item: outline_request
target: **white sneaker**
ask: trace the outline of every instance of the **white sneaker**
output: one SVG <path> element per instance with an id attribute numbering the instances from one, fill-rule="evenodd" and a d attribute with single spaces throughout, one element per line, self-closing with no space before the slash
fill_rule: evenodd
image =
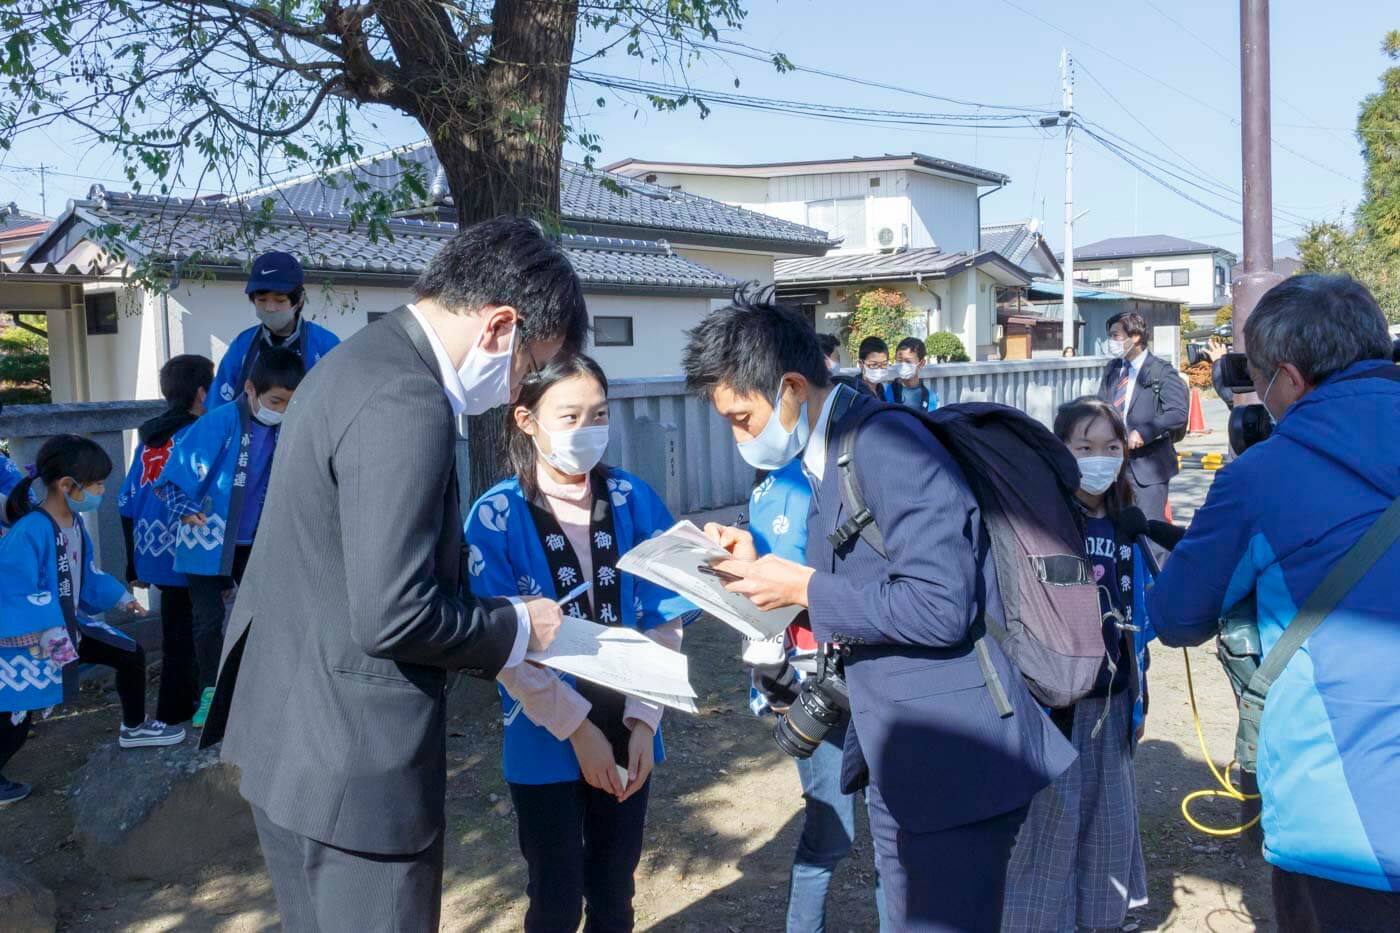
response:
<path id="1" fill-rule="evenodd" d="M 168 725 L 161 721 L 147 718 L 141 725 L 134 727 L 121 726 L 119 740 L 120 748 L 127 749 L 149 747 L 169 746 L 179 744 L 184 740 L 186 733 L 183 727 Z"/>

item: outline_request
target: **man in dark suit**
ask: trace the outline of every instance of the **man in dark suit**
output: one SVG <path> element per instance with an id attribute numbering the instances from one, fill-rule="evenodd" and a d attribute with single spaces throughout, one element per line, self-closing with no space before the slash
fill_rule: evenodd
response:
<path id="1" fill-rule="evenodd" d="M 445 816 L 445 688 L 449 670 L 489 679 L 551 641 L 561 619 L 557 604 L 546 599 L 472 600 L 462 585 L 463 531 L 454 460 L 457 415 L 478 414 L 510 400 L 524 372 L 581 345 L 588 324 L 580 285 L 564 253 L 524 219 L 504 218 L 469 227 L 444 245 L 415 285 L 416 301 L 361 331 L 325 357 L 301 385 L 283 426 L 259 533 L 231 618 L 214 703 L 202 745 L 223 740 L 222 757 L 241 768 L 240 792 L 250 802 L 286 931 L 435 931 L 439 928 Z"/>
<path id="2" fill-rule="evenodd" d="M 1155 356 L 1148 350 L 1148 330 L 1144 317 L 1133 311 L 1111 317 L 1108 324 L 1109 352 L 1116 358 L 1108 364 L 1099 388 L 1099 397 L 1114 406 L 1124 417 L 1129 435 L 1128 471 L 1133 484 L 1136 502 L 1148 518 L 1166 520 L 1169 482 L 1180 470 L 1172 434 L 1186 428 L 1188 420 L 1188 398 L 1185 383 L 1170 363 Z"/>
<path id="3" fill-rule="evenodd" d="M 692 334 L 683 361 L 689 388 L 706 396 L 731 426 L 743 457 L 758 468 L 774 469 L 799 455 L 813 488 L 806 567 L 770 554 L 758 560 L 748 532 L 712 524 L 705 530 L 736 557 L 717 566 L 742 578 L 728 585 L 765 609 L 786 605 L 806 606 L 817 641 L 842 644 L 852 717 L 844 751 L 843 792 L 867 788 L 871 827 L 879 855 L 890 927 L 899 931 L 999 930 L 1008 856 L 1030 799 L 1073 761 L 1074 752 L 1037 706 L 1016 669 L 993 640 L 986 639 L 990 661 L 1011 700 L 1012 716 L 999 717 L 974 646 L 983 613 L 1000 611 L 1000 598 L 977 503 L 956 463 L 910 410 L 894 406 L 868 417 L 858 428 L 853 457 L 867 503 L 884 537 L 888 557 L 882 557 L 862 539 L 835 550 L 827 537 L 845 519 L 835 461 L 843 437 L 878 400 L 830 382 L 811 326 L 784 308 L 741 302 L 712 313 Z"/>

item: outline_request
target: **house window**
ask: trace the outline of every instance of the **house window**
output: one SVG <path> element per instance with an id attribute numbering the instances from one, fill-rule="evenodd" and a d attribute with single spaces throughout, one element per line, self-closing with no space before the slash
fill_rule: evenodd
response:
<path id="1" fill-rule="evenodd" d="M 86 331 L 87 335 L 109 335 L 118 333 L 117 295 L 113 292 L 85 295 Z"/>
<path id="2" fill-rule="evenodd" d="M 807 202 L 807 225 L 826 231 L 832 236 L 841 237 L 845 248 L 864 248 L 867 240 L 865 206 L 865 198 L 848 198 Z"/>
<path id="3" fill-rule="evenodd" d="M 1176 287 L 1189 285 L 1189 269 L 1170 269 L 1155 271 L 1155 287 Z"/>
<path id="4" fill-rule="evenodd" d="M 594 330 L 594 345 L 598 347 L 628 347 L 633 346 L 633 319 L 629 316 L 595 316 L 593 320 Z"/>

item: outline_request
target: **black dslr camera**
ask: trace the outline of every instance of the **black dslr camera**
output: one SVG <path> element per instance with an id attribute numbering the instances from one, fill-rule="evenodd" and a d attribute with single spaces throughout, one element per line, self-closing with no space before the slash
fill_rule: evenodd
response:
<path id="1" fill-rule="evenodd" d="M 843 678 L 841 668 L 842 648 L 831 645 L 821 645 L 816 656 L 816 670 L 814 675 L 806 679 L 786 715 L 779 717 L 774 729 L 774 738 L 780 748 L 792 758 L 808 759 L 833 727 L 838 725 L 849 710 L 848 687 Z"/>
<path id="2" fill-rule="evenodd" d="M 1266 439 L 1271 435 L 1274 423 L 1264 405 L 1258 403 L 1244 406 L 1235 406 L 1230 413 L 1228 433 L 1230 446 L 1236 455 L 1242 454 L 1249 447 Z M 1224 355 L 1214 365 L 1214 382 L 1234 393 L 1247 393 L 1255 391 L 1248 369 L 1246 354 L 1232 352 Z"/>

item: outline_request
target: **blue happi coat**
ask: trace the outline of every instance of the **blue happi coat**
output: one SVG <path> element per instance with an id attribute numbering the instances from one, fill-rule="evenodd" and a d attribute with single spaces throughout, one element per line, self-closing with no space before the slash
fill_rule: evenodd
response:
<path id="1" fill-rule="evenodd" d="M 156 586 L 186 586 L 186 576 L 174 569 L 176 542 L 180 527 L 179 521 L 170 511 L 164 496 L 158 493 L 157 484 L 175 446 L 195 425 L 190 424 L 159 445 L 149 446 L 138 442 L 131 465 L 118 497 L 119 514 L 133 521 L 133 557 L 136 579 Z"/>
<path id="2" fill-rule="evenodd" d="M 245 330 L 237 336 L 220 361 L 213 384 L 208 394 L 207 406 L 212 409 L 230 402 L 243 392 L 246 379 L 245 360 L 255 340 L 263 340 L 264 327 L 260 323 Z M 299 331 L 281 346 L 297 353 L 308 371 L 341 341 L 330 330 L 303 318 L 299 321 Z"/>
<path id="3" fill-rule="evenodd" d="M 7 528 L 4 518 L 5 502 L 11 492 L 24 478 L 23 472 L 6 456 L 0 453 L 0 536 L 3 536 Z"/>
<path id="4" fill-rule="evenodd" d="M 86 617 L 85 613 L 103 613 L 118 606 L 128 596 L 125 587 L 115 578 L 95 568 L 92 561 L 93 545 L 80 516 L 74 516 L 82 538 L 83 568 L 80 593 L 74 602 L 75 619 L 65 619 L 60 588 L 60 552 L 56 545 L 55 524 L 45 512 L 36 510 L 20 518 L 0 542 L 0 638 L 12 639 L 53 628 L 77 629 L 78 637 L 97 637 L 104 642 L 135 645 L 130 639 L 101 622 Z M 63 702 L 63 671 L 50 660 L 39 656 L 37 648 L 0 646 L 0 713 L 44 709 Z"/>
<path id="5" fill-rule="evenodd" d="M 167 496 L 172 508 L 171 521 L 177 523 L 172 570 L 177 573 L 216 576 L 227 575 L 226 548 L 231 553 L 236 544 L 241 508 L 235 509 L 235 484 L 242 432 L 250 430 L 246 394 L 235 403 L 210 410 L 184 431 L 173 448 L 156 484 L 156 494 Z M 178 522 L 180 513 L 202 512 L 207 520 L 203 527 Z M 190 503 L 182 508 L 179 499 Z"/>
<path id="6" fill-rule="evenodd" d="M 541 596 L 555 599 L 569 591 L 568 585 L 556 588 L 538 531 L 517 479 L 511 478 L 496 484 L 474 503 L 465 529 L 469 544 L 468 577 L 471 591 L 476 597 Z M 557 739 L 523 715 L 519 704 L 498 684 L 505 724 L 504 767 L 506 780 L 512 783 L 540 784 L 576 781 L 581 775 L 571 744 Z M 669 528 L 674 520 L 661 500 L 644 481 L 620 469 L 610 468 L 607 482 L 619 556 L 646 539 Z M 620 574 L 620 604 L 624 608 L 622 624 L 643 632 L 676 618 L 699 613 L 692 604 L 671 591 L 627 573 Z M 665 759 L 660 730 L 653 746 L 657 764 Z M 575 684 L 573 676 L 558 674 L 566 683 Z"/>

